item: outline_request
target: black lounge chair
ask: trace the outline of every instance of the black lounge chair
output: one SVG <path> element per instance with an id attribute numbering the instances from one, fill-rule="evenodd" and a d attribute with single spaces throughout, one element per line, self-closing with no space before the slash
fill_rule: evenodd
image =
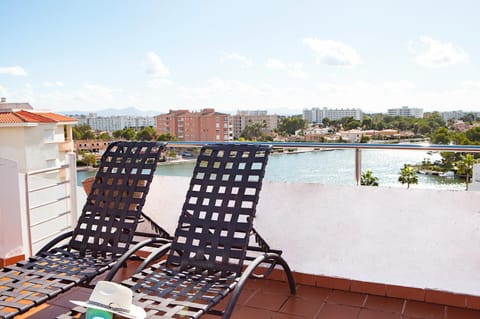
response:
<path id="1" fill-rule="evenodd" d="M 134 303 L 147 310 L 147 318 L 198 318 L 205 314 L 210 314 L 230 318 L 240 293 L 248 278 L 252 277 L 258 266 L 266 263 L 270 265 L 269 272 L 274 265 L 281 265 L 286 273 L 291 292 L 295 294 L 295 283 L 289 267 L 278 251 L 270 250 L 263 239 L 253 230 L 254 217 L 270 148 L 262 145 L 232 144 L 203 146 L 196 164 L 175 234 L 172 242 L 162 247 L 156 254 L 152 253 L 150 261 L 146 259 L 134 275 L 121 283 L 134 290 Z M 73 318 L 83 318 L 84 308 L 78 306 L 68 313 L 57 317 L 62 319 Z M 261 251 L 255 259 L 248 258 L 250 237 L 259 242 L 256 252 Z M 226 296 L 231 296 L 225 309 L 221 310 L 213 308 Z M 164 255 L 168 251 L 167 259 L 147 267 L 151 260 Z M 114 276 L 116 269 L 112 269 L 105 279 L 111 280 Z"/>
<path id="2" fill-rule="evenodd" d="M 26 260 L 4 268 L 0 270 L 0 319 L 12 318 L 36 306 L 77 285 L 88 285 L 93 278 L 111 268 L 120 257 L 125 254 L 131 255 L 137 249 L 145 245 L 146 241 L 139 242 L 134 248 L 132 244 L 138 222 L 141 221 L 142 210 L 161 152 L 165 148 L 165 143 L 145 142 L 115 142 L 110 144 L 103 155 L 93 185 L 74 230 L 60 236 L 49 243 L 34 256 Z"/>

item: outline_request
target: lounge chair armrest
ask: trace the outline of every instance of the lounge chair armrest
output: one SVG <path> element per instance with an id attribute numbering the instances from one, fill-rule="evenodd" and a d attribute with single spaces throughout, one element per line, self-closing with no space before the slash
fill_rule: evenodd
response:
<path id="1" fill-rule="evenodd" d="M 158 259 L 162 257 L 169 251 L 171 247 L 171 243 L 168 243 L 158 248 L 151 252 L 149 256 L 143 260 L 143 262 L 139 265 L 135 271 L 135 273 L 137 273 L 141 271 L 147 267 L 150 264 L 154 262 Z"/>
<path id="2" fill-rule="evenodd" d="M 68 232 L 60 234 L 45 245 L 36 253 L 39 254 L 48 251 L 60 242 L 70 237 L 72 237 L 73 233 L 73 231 L 68 231 Z"/>
<path id="3" fill-rule="evenodd" d="M 163 238 L 152 238 L 140 242 L 135 245 L 132 247 L 125 253 L 120 257 L 112 268 L 108 273 L 105 278 L 105 280 L 110 281 L 111 281 L 118 271 L 126 262 L 129 258 L 142 248 L 149 245 L 157 243 L 162 243 L 169 244 L 169 241 Z"/>
<path id="4" fill-rule="evenodd" d="M 273 262 L 282 266 L 287 276 L 291 293 L 295 295 L 296 291 L 295 282 L 293 276 L 289 267 L 285 260 L 279 255 L 274 253 L 266 253 L 266 254 L 259 256 L 251 263 L 248 266 L 244 271 L 239 279 L 237 284 L 232 292 L 232 295 L 223 314 L 222 318 L 230 318 L 231 315 L 236 304 L 240 294 L 244 286 L 249 278 L 260 264 L 266 262 Z"/>

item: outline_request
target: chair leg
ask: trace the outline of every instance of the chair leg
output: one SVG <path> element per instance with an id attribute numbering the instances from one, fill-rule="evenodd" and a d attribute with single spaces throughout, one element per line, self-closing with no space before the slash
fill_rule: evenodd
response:
<path id="1" fill-rule="evenodd" d="M 228 303 L 222 316 L 222 319 L 229 319 L 237 302 L 241 292 L 247 281 L 257 266 L 264 262 L 269 261 L 273 261 L 281 265 L 285 272 L 287 276 L 288 281 L 291 294 L 296 294 L 296 288 L 294 278 L 289 266 L 283 258 L 279 255 L 272 253 L 267 253 L 258 257 L 251 263 L 247 267 L 239 279 L 238 284 L 234 288 L 230 299 Z"/>

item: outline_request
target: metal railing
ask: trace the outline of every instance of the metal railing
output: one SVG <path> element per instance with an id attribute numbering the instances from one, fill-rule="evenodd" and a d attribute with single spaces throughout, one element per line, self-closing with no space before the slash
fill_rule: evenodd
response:
<path id="1" fill-rule="evenodd" d="M 238 141 L 232 143 L 249 144 L 267 144 L 279 148 L 304 148 L 327 149 L 355 149 L 355 178 L 357 185 L 360 185 L 361 174 L 362 170 L 362 157 L 361 150 L 406 150 L 429 151 L 457 152 L 474 153 L 480 153 L 480 145 L 443 145 L 423 143 L 417 144 L 406 144 L 408 143 L 390 144 L 364 143 L 331 143 L 309 142 L 236 142 Z M 208 142 L 188 141 L 182 142 L 176 141 L 167 142 L 169 147 L 199 147 L 208 144 L 214 144 L 219 142 Z"/>
<path id="2" fill-rule="evenodd" d="M 27 172 L 25 175 L 25 196 L 27 232 L 29 253 L 32 255 L 34 245 L 58 235 L 70 229 L 77 217 L 76 216 L 77 209 L 76 205 L 76 168 L 75 161 L 70 159 L 69 163 L 57 167 Z M 39 218 L 33 223 L 32 217 L 43 208 L 51 208 L 54 214 L 47 217 Z M 36 176 L 41 176 L 47 174 L 54 174 L 62 178 L 42 178 L 42 183 L 39 185 L 33 185 L 32 178 Z M 43 226 L 45 230 L 48 228 L 49 233 L 33 239 L 32 230 Z M 62 218 L 69 220 L 63 227 L 54 226 L 48 227 Z M 65 209 L 60 211 L 53 206 L 60 203 L 65 203 Z M 43 199 L 42 192 L 49 192 L 49 196 L 54 198 L 46 200 Z M 34 204 L 31 203 L 35 193 L 41 200 Z"/>

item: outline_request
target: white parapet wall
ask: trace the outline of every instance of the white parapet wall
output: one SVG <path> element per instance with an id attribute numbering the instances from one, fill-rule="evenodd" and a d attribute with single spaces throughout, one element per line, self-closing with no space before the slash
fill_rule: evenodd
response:
<path id="1" fill-rule="evenodd" d="M 285 258 L 295 272 L 419 288 L 426 288 L 480 296 L 480 253 L 478 249 L 480 242 L 480 192 L 432 190 L 380 187 L 341 186 L 295 183 L 265 183 L 260 196 L 255 227 L 273 248 L 283 249 Z M 162 226 L 173 234 L 189 183 L 188 177 L 155 176 L 144 211 Z"/>
<path id="2" fill-rule="evenodd" d="M 22 225 L 22 218 L 19 192 L 20 192 L 18 173 L 18 166 L 16 161 L 0 158 L 0 174 L 2 181 L 2 186 L 0 190 L 0 259 L 6 259 L 26 254 L 23 246 L 22 229 L 24 229 Z"/>

